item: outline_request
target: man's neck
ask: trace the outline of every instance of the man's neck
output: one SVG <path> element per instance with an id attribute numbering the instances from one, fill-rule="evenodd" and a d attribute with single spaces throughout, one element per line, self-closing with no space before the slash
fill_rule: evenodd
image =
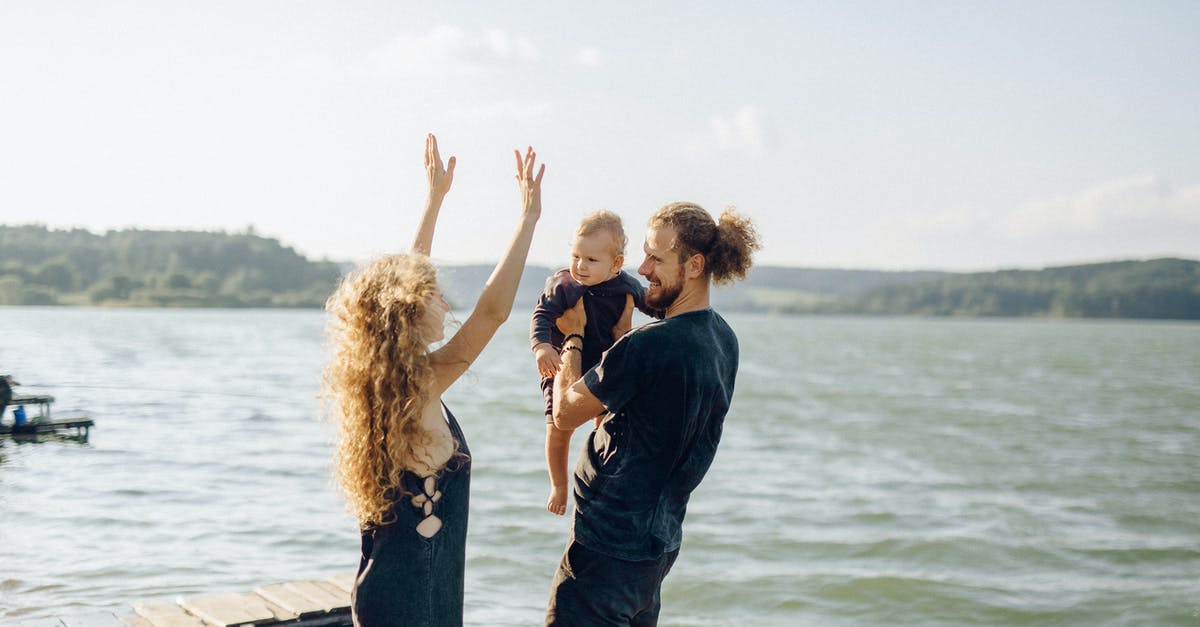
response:
<path id="1" fill-rule="evenodd" d="M 709 288 L 707 277 L 702 280 L 689 281 L 675 301 L 667 309 L 664 317 L 669 318 L 681 314 L 710 308 Z"/>

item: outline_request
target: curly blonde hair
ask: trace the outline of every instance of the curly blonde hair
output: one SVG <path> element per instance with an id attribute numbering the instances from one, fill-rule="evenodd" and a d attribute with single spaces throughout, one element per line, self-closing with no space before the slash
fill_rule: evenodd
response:
<path id="1" fill-rule="evenodd" d="M 324 391 L 339 429 L 334 471 L 361 527 L 391 523 L 391 499 L 408 494 L 400 480 L 406 470 L 412 470 L 433 438 L 420 423 L 421 412 L 428 403 L 434 380 L 428 349 L 429 340 L 420 325 L 437 288 L 437 270 L 428 258 L 419 254 L 399 254 L 376 259 L 343 279 L 325 305 L 330 314 L 327 335 L 332 344 L 332 356 L 324 371 Z"/>

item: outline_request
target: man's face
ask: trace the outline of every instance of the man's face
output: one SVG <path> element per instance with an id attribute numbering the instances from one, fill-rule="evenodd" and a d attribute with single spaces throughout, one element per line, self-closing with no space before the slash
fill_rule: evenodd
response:
<path id="1" fill-rule="evenodd" d="M 646 304 L 653 308 L 665 310 L 671 306 L 682 292 L 684 281 L 684 269 L 676 252 L 670 248 L 675 236 L 675 229 L 669 226 L 657 229 L 652 228 L 648 230 L 644 245 L 645 259 L 637 271 L 650 282 L 645 296 Z"/>

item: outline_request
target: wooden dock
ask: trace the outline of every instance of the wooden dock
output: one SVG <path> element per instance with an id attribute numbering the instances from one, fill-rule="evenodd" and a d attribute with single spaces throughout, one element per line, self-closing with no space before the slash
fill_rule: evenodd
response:
<path id="1" fill-rule="evenodd" d="M 0 423 L 0 436 L 7 436 L 16 439 L 26 439 L 35 440 L 41 435 L 58 435 L 86 442 L 89 436 L 90 428 L 94 426 L 94 420 L 83 416 L 53 418 L 51 414 L 51 406 L 55 399 L 49 395 L 15 395 L 9 403 L 10 407 L 29 406 L 38 408 L 38 412 L 22 424 L 10 423 Z"/>
<path id="2" fill-rule="evenodd" d="M 353 573 L 345 573 L 320 581 L 297 581 L 260 586 L 248 593 L 220 593 L 177 599 L 175 603 L 160 601 L 135 602 L 125 617 L 105 612 L 47 619 L 37 619 L 16 623 L 22 627 L 219 627 L 274 625 L 293 627 L 351 627 L 350 593 L 354 580 Z"/>
<path id="3" fill-rule="evenodd" d="M 61 418 L 49 420 L 40 420 L 19 425 L 7 424 L 0 424 L 0 436 L 7 436 L 15 438 L 27 437 L 34 438 L 39 435 L 56 434 L 86 441 L 89 436 L 90 428 L 94 426 L 94 421 L 85 417 L 77 417 L 73 418 Z"/>

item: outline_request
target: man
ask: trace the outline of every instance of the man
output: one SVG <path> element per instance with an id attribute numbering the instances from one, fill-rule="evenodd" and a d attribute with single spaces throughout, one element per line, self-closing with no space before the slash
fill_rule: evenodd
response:
<path id="1" fill-rule="evenodd" d="M 644 245 L 645 258 L 638 271 L 650 283 L 644 298 L 648 306 L 665 311 L 665 318 L 628 333 L 606 352 L 597 366 L 585 373 L 580 371 L 586 315 L 579 304 L 557 322 L 564 335 L 561 369 L 554 382 L 554 426 L 570 430 L 606 411 L 605 420 L 588 437 L 587 450 L 575 469 L 575 512 L 572 535 L 555 576 L 545 624 L 550 625 L 656 625 L 659 616 L 661 583 L 678 556 L 687 501 L 713 461 L 733 392 L 738 362 L 738 343 L 733 331 L 709 305 L 710 284 L 743 279 L 759 242 L 750 221 L 727 209 L 717 223 L 701 206 L 683 202 L 665 205 L 650 219 Z"/>
<path id="2" fill-rule="evenodd" d="M 1 419 L 8 405 L 12 400 L 13 396 L 12 386 L 20 384 L 9 375 L 0 375 L 0 417 Z"/>

